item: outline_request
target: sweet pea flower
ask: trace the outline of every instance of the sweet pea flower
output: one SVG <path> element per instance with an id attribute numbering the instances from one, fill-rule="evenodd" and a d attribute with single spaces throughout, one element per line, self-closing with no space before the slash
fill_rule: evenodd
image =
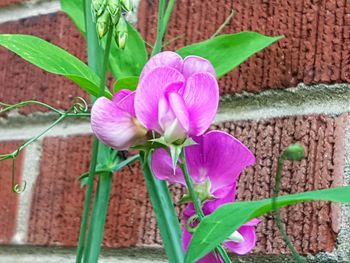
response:
<path id="1" fill-rule="evenodd" d="M 126 150 L 132 146 L 142 143 L 146 140 L 147 129 L 142 126 L 137 119 L 135 113 L 134 106 L 135 92 L 131 92 L 130 90 L 121 90 L 113 96 L 112 100 L 102 97 L 98 98 L 94 104 L 91 111 L 91 126 L 94 133 L 99 140 L 117 150 Z"/>
<path id="2" fill-rule="evenodd" d="M 255 229 L 256 225 L 260 222 L 258 219 L 252 219 L 252 220 L 244 224 L 228 237 L 228 239 L 223 242 L 223 246 L 230 251 L 239 255 L 243 255 L 251 252 L 256 245 L 256 234 Z M 224 204 L 234 202 L 235 198 L 236 190 L 235 184 L 231 189 L 226 196 L 220 199 L 211 201 L 207 201 L 203 206 L 203 211 L 206 216 L 212 213 L 219 207 Z M 185 223 L 183 228 L 183 232 L 182 241 L 183 249 L 186 251 L 190 242 L 192 235 L 188 230 L 186 226 L 189 219 L 195 214 L 195 210 L 193 204 L 189 204 L 184 211 L 184 219 Z M 216 263 L 214 262 L 224 263 L 220 256 L 216 253 L 215 254 L 212 252 L 200 259 L 197 263 Z"/>
<path id="3" fill-rule="evenodd" d="M 214 118 L 217 111 L 219 100 L 219 91 L 214 68 L 208 60 L 197 56 L 189 56 L 183 59 L 175 52 L 166 51 L 158 54 L 150 59 L 143 69 L 140 78 L 135 97 L 135 110 L 137 118 L 143 126 L 162 135 L 167 143 L 171 143 L 177 140 L 189 137 L 202 135 L 208 129 Z"/>
<path id="4" fill-rule="evenodd" d="M 225 196 L 232 188 L 240 174 L 245 168 L 255 163 L 255 157 L 247 147 L 234 137 L 222 131 L 211 131 L 203 135 L 192 139 L 197 143 L 184 148 L 186 160 L 188 167 L 189 173 L 194 183 L 197 194 L 203 196 L 202 200 L 206 199 L 221 198 Z M 153 154 L 151 162 L 153 172 L 156 177 L 161 180 L 166 180 L 172 183 L 177 183 L 186 186 L 185 180 L 182 171 L 178 166 L 174 172 L 171 158 L 165 149 L 157 149 Z"/>

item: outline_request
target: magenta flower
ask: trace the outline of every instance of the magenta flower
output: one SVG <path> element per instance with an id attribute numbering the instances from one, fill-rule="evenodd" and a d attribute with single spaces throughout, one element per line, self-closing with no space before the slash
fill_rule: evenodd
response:
<path id="1" fill-rule="evenodd" d="M 230 251 L 240 255 L 243 255 L 251 252 L 256 245 L 256 234 L 255 229 L 256 225 L 260 222 L 258 219 L 253 219 L 242 226 L 236 231 L 223 243 L 224 247 Z M 208 201 L 204 204 L 203 209 L 204 214 L 208 215 L 212 213 L 219 207 L 224 204 L 234 202 L 235 196 L 235 184 L 231 189 L 226 196 L 220 199 L 212 201 Z M 195 211 L 193 205 L 189 204 L 184 211 L 184 219 L 185 223 L 183 228 L 183 232 L 182 241 L 184 250 L 186 251 L 192 236 L 192 234 L 188 231 L 186 227 L 188 219 L 194 215 L 195 215 Z M 209 254 L 197 261 L 197 263 L 204 263 L 223 262 L 219 255 L 213 253 L 209 253 Z M 194 227 L 196 226 L 192 225 Z"/>
<path id="2" fill-rule="evenodd" d="M 194 182 L 195 187 L 199 188 L 204 185 L 208 185 L 209 194 L 214 198 L 221 198 L 227 195 L 236 181 L 241 172 L 247 167 L 255 163 L 255 158 L 249 149 L 238 140 L 232 136 L 222 131 L 211 131 L 204 135 L 192 138 L 197 144 L 185 147 L 185 154 L 190 176 Z M 154 174 L 159 180 L 166 180 L 172 183 L 178 183 L 186 186 L 185 180 L 181 170 L 178 166 L 174 172 L 171 157 L 164 149 L 157 149 L 153 155 L 151 163 Z"/>
<path id="3" fill-rule="evenodd" d="M 91 113 L 91 127 L 97 138 L 106 144 L 117 150 L 126 150 L 132 146 L 143 143 L 146 139 L 147 130 L 140 124 L 136 118 L 134 107 L 134 103 L 135 93 L 128 90 L 121 90 L 113 96 L 113 100 L 110 100 L 104 97 L 97 99 L 92 108 Z"/>
<path id="4" fill-rule="evenodd" d="M 135 110 L 137 118 L 145 127 L 158 133 L 164 136 L 167 143 L 171 143 L 179 139 L 201 135 L 208 129 L 214 118 L 217 111 L 219 99 L 219 91 L 214 69 L 210 62 L 203 58 L 195 56 L 189 56 L 184 59 L 174 52 L 166 51 L 159 54 L 151 58 L 145 66 L 141 74 L 139 83 L 135 97 Z"/>

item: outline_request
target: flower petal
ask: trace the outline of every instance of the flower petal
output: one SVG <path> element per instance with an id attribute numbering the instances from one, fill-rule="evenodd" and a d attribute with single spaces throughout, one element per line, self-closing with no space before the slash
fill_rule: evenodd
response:
<path id="1" fill-rule="evenodd" d="M 113 99 L 112 99 L 115 104 L 119 103 L 119 101 L 120 101 L 127 96 L 133 92 L 127 89 L 123 89 L 119 91 L 113 95 Z"/>
<path id="2" fill-rule="evenodd" d="M 186 185 L 183 174 L 182 175 L 181 168 L 177 167 L 174 175 L 174 171 L 171 158 L 168 152 L 167 153 L 164 149 L 160 148 L 155 151 L 152 156 L 151 164 L 152 170 L 155 176 L 156 177 L 160 180 L 166 180 L 171 183 L 178 183 L 184 185 Z"/>
<path id="3" fill-rule="evenodd" d="M 253 226 L 248 226 L 244 225 L 238 229 L 238 232 L 243 236 L 244 240 L 245 241 L 238 243 L 239 242 L 229 241 L 224 242 L 224 246 L 228 248 L 231 251 L 237 254 L 242 255 L 246 254 L 253 250 L 256 245 L 256 236 L 255 227 Z"/>
<path id="4" fill-rule="evenodd" d="M 126 150 L 130 147 L 138 143 L 143 140 L 147 132 L 145 128 L 141 126 L 136 124 L 135 119 L 131 114 L 127 112 L 120 109 L 114 102 L 107 99 L 107 98 L 102 97 L 97 99 L 91 111 L 91 126 L 93 131 L 97 137 L 99 139 L 104 143 L 118 150 Z"/>
<path id="5" fill-rule="evenodd" d="M 166 66 L 169 67 L 176 69 L 181 72 L 182 70 L 183 58 L 182 60 L 181 56 L 174 52 L 170 51 L 164 51 L 150 58 L 150 59 L 146 64 L 143 69 L 141 73 L 139 81 L 140 81 L 151 71 L 158 67 Z"/>
<path id="6" fill-rule="evenodd" d="M 217 76 L 214 68 L 212 64 L 206 59 L 201 57 L 195 56 L 187 56 L 184 60 L 183 64 L 183 68 L 182 71 L 186 79 L 187 79 L 192 75 L 195 73 L 204 72 L 212 74 L 213 76 Z"/>
<path id="7" fill-rule="evenodd" d="M 204 133 L 209 127 L 214 119 L 218 108 L 219 100 L 219 90 L 217 81 L 214 76 L 208 73 L 196 73 L 187 79 L 186 85 L 183 96 L 185 102 L 189 113 L 190 121 L 190 136 L 198 136 Z"/>
<path id="8" fill-rule="evenodd" d="M 137 118 L 146 128 L 161 132 L 161 130 L 158 121 L 158 106 L 159 100 L 168 86 L 174 83 L 184 82 L 184 78 L 182 74 L 177 70 L 169 67 L 159 67 L 147 73 L 140 82 L 136 90 L 135 101 L 135 110 Z"/>
<path id="9" fill-rule="evenodd" d="M 132 92 L 128 90 L 121 90 L 113 96 L 113 101 L 115 105 L 116 105 L 122 110 L 129 113 L 131 115 L 136 117 L 134 105 L 135 97 L 135 92 Z"/>
<path id="10" fill-rule="evenodd" d="M 226 186 L 233 186 L 243 169 L 255 163 L 255 158 L 248 148 L 235 138 L 229 134 L 222 131 L 212 131 L 202 136 L 194 138 L 194 139 L 198 144 L 186 148 L 186 156 L 190 169 L 190 175 L 201 172 L 201 175 L 195 175 L 198 177 L 209 178 L 211 182 L 211 191 L 212 193 Z"/>

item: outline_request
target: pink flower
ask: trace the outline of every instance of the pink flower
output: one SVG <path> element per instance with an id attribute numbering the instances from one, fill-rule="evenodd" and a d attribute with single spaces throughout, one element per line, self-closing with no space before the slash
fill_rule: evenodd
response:
<path id="1" fill-rule="evenodd" d="M 105 144 L 110 146 L 115 149 L 120 150 L 126 150 L 130 147 L 144 142 L 146 138 L 147 130 L 140 124 L 136 118 L 134 107 L 134 103 L 135 93 L 128 90 L 121 90 L 113 96 L 113 100 L 112 101 L 104 97 L 97 99 L 92 108 L 91 113 L 91 127 L 97 138 Z"/>
<path id="2" fill-rule="evenodd" d="M 208 129 L 214 118 L 217 111 L 219 99 L 219 91 L 214 69 L 210 62 L 203 58 L 195 56 L 189 56 L 184 59 L 174 52 L 166 51 L 159 54 L 151 58 L 145 66 L 141 74 L 139 83 L 135 97 L 135 110 L 137 118 L 146 128 L 157 132 L 165 137 L 166 142 L 170 143 L 188 136 L 198 136 L 204 133 Z"/>
<path id="3" fill-rule="evenodd" d="M 208 183 L 210 195 L 215 198 L 221 198 L 227 195 L 228 191 L 232 188 L 241 172 L 247 167 L 255 163 L 255 158 L 249 149 L 238 140 L 232 136 L 222 131 L 211 131 L 204 135 L 192 138 L 197 144 L 185 147 L 185 152 L 189 173 L 195 185 L 199 186 Z M 171 157 L 164 149 L 157 149 L 153 154 L 151 163 L 154 174 L 159 180 L 166 180 L 172 183 L 178 183 L 186 186 L 186 184 L 181 169 L 177 167 L 174 174 Z"/>
<path id="4" fill-rule="evenodd" d="M 258 219 L 253 219 L 239 228 L 231 235 L 229 239 L 224 242 L 222 245 L 230 251 L 240 255 L 243 255 L 251 252 L 256 245 L 256 234 L 255 229 L 256 225 L 260 222 Z M 204 214 L 208 215 L 212 213 L 219 207 L 224 204 L 234 202 L 235 196 L 235 184 L 231 189 L 226 196 L 220 199 L 212 201 L 208 201 L 204 204 L 203 209 Z M 184 209 L 184 218 L 185 224 L 184 224 L 182 240 L 184 250 L 186 251 L 192 236 L 192 234 L 187 230 L 186 225 L 189 218 L 195 214 L 194 206 L 190 204 Z M 209 253 L 209 254 L 197 261 L 197 263 L 208 263 L 223 262 L 221 258 L 217 255 L 213 253 Z"/>

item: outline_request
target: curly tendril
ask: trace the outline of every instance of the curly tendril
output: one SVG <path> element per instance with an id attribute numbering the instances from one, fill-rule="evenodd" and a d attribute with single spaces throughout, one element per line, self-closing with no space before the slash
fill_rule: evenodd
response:
<path id="1" fill-rule="evenodd" d="M 16 104 L 7 104 L 0 101 L 0 113 L 1 113 L 33 104 L 41 105 L 56 113 L 61 116 L 55 121 L 47 128 L 24 143 L 19 146 L 16 150 L 11 153 L 5 154 L 0 155 L 0 161 L 12 159 L 12 192 L 19 194 L 25 191 L 27 184 L 24 180 L 22 186 L 15 182 L 15 160 L 19 153 L 23 150 L 28 146 L 39 139 L 48 132 L 54 127 L 60 123 L 67 117 L 85 117 L 90 115 L 89 110 L 88 104 L 83 98 L 79 97 L 74 97 L 72 106 L 66 111 L 62 111 L 42 102 L 34 100 L 30 100 L 21 102 Z"/>

